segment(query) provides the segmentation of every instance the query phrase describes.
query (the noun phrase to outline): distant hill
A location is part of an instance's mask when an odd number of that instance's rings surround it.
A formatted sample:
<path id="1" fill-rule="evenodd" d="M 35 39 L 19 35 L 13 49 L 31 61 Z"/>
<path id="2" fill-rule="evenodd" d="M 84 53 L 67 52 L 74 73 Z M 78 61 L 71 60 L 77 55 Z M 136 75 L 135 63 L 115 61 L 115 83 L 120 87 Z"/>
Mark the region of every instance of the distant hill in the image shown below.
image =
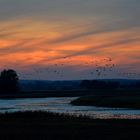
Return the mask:
<path id="1" fill-rule="evenodd" d="M 64 81 L 56 81 L 40 80 L 21 80 L 19 81 L 21 90 L 26 91 L 34 91 L 38 90 L 36 91 L 52 90 L 73 90 L 77 89 L 77 90 L 81 88 L 80 85 L 80 84 L 82 80 L 78 80 Z M 121 87 L 129 87 L 134 85 L 139 81 L 140 83 L 140 80 L 120 79 L 102 79 L 102 81 L 113 81 L 111 82 L 115 81 L 119 82 Z"/>
<path id="2" fill-rule="evenodd" d="M 39 90 L 39 91 L 42 90 L 40 91 L 45 90 L 70 90 L 79 89 L 79 85 L 81 81 L 80 80 L 74 81 L 55 81 L 39 80 L 20 80 L 20 86 L 23 91 L 26 91 Z"/>

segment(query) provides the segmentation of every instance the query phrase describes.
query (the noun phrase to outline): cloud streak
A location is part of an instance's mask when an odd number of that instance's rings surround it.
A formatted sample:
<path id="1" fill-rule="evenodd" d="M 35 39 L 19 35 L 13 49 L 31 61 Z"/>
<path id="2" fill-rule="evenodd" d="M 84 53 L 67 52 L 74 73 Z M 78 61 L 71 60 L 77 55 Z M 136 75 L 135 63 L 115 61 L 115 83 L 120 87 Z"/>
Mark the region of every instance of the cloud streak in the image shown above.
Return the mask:
<path id="1" fill-rule="evenodd" d="M 118 68 L 122 68 L 124 63 L 124 70 L 128 70 L 132 65 L 136 72 L 140 70 L 139 64 L 140 62 L 139 55 L 140 47 L 140 21 L 139 17 L 140 9 L 140 0 L 108 0 L 104 1 L 100 0 L 70 0 L 59 0 L 55 1 L 49 0 L 30 0 L 26 1 L 18 0 L 0 0 L 0 64 L 3 69 L 6 65 L 10 67 L 14 67 L 22 71 L 23 67 L 27 67 L 30 72 L 34 67 L 39 68 L 51 67 L 55 64 L 66 64 L 64 69 L 66 74 L 70 70 L 72 72 L 69 77 L 65 75 L 65 80 L 75 76 L 74 72 L 79 70 L 77 69 L 85 70 L 84 64 L 91 60 L 92 56 L 100 61 L 102 58 L 111 57 Z M 94 66 L 90 65 L 88 69 L 92 69 Z M 77 79 L 81 76 L 77 74 Z M 116 74 L 112 75 L 112 77 Z"/>

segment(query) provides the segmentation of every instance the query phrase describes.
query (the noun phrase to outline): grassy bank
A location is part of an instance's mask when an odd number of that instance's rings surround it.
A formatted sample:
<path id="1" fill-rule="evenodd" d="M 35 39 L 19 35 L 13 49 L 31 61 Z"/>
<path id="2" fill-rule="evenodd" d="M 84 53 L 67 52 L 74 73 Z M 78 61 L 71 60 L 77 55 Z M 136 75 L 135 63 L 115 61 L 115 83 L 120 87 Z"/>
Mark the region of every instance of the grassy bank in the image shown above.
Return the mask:
<path id="1" fill-rule="evenodd" d="M 39 112 L 23 112 L 25 113 L 17 112 L 19 113 L 7 114 L 0 114 L 0 140 L 17 140 L 15 139 L 26 140 L 30 139 L 37 140 L 79 140 L 99 140 L 106 139 L 110 140 L 131 139 L 138 139 L 140 136 L 140 120 L 105 120 L 91 119 L 83 117 L 76 117 L 72 116 L 55 114 L 51 113 Z"/>
<path id="2" fill-rule="evenodd" d="M 81 105 L 92 106 L 107 107 L 122 108 L 127 108 L 140 109 L 140 95 L 99 95 L 97 96 L 84 96 L 77 99 L 71 102 L 71 104 L 76 105 Z"/>
<path id="3" fill-rule="evenodd" d="M 74 97 L 90 95 L 105 95 L 103 96 L 108 95 L 110 96 L 115 95 L 140 95 L 140 89 L 97 89 L 93 90 L 56 90 L 40 91 L 24 91 L 23 93 L 23 91 L 16 93 L 0 93 L 0 99 L 7 99 L 24 98 L 37 98 L 54 97 Z"/>
<path id="4" fill-rule="evenodd" d="M 48 91 L 27 91 L 15 93 L 0 93 L 0 99 L 8 99 L 23 98 L 39 98 L 54 97 L 72 97 L 83 96 L 91 93 L 87 92 L 89 91 L 81 90 L 50 90 Z"/>

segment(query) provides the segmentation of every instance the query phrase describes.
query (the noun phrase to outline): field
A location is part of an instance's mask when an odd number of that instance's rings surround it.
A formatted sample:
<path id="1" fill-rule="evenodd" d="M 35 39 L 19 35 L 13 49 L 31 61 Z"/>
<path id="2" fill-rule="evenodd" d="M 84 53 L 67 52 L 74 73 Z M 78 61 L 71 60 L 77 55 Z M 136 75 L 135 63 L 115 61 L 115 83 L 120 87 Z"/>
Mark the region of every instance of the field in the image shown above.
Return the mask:
<path id="1" fill-rule="evenodd" d="M 140 109 L 140 90 L 124 90 L 124 93 L 122 89 L 121 92 L 117 92 L 117 90 L 113 92 L 112 93 L 112 94 L 108 92 L 109 93 L 105 92 L 103 93 L 105 94 L 100 94 L 96 95 L 98 94 L 93 95 L 83 96 L 71 102 L 71 104 L 76 105 L 80 105 L 93 106 L 106 107 L 123 108 Z"/>
<path id="2" fill-rule="evenodd" d="M 0 140 L 20 140 L 26 140 L 30 139 L 37 140 L 87 140 L 101 140 L 105 139 L 110 140 L 131 139 L 136 140 L 134 139 L 139 139 L 140 135 L 139 131 L 140 129 L 140 120 L 104 120 L 92 119 L 84 117 L 77 117 L 65 115 L 55 114 L 46 112 L 16 112 L 18 113 L 8 114 L 0 114 Z"/>

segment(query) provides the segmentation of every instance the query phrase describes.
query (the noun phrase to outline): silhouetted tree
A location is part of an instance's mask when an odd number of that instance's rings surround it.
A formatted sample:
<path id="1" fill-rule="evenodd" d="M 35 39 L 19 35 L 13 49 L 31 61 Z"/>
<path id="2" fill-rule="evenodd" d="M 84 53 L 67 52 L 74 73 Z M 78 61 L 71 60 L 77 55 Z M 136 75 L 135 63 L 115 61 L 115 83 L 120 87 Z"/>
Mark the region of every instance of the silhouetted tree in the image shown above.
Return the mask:
<path id="1" fill-rule="evenodd" d="M 19 79 L 17 74 L 16 71 L 12 70 L 13 69 L 9 69 L 7 70 L 3 70 L 0 74 L 0 91 L 5 92 L 10 92 L 8 93 L 13 92 L 17 92 L 18 90 L 18 81 Z"/>

